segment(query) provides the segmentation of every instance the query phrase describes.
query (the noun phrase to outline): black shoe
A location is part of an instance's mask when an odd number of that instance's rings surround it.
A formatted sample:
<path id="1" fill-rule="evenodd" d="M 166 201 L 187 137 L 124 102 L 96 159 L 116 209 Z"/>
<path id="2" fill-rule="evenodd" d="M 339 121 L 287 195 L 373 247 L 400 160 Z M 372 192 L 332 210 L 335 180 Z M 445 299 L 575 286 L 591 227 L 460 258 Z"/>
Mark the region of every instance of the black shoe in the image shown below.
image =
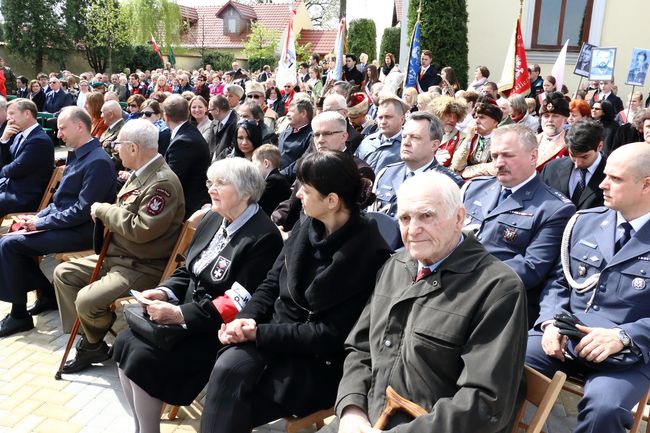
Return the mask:
<path id="1" fill-rule="evenodd" d="M 85 341 L 83 337 L 77 345 L 77 352 L 74 359 L 66 362 L 62 370 L 63 373 L 67 374 L 79 372 L 89 367 L 94 363 L 99 363 L 109 359 L 108 351 L 108 347 L 104 341 L 97 345 L 91 345 Z"/>
<path id="2" fill-rule="evenodd" d="M 34 302 L 27 310 L 27 313 L 33 316 L 37 315 L 50 310 L 58 310 L 58 305 L 55 297 L 41 297 Z"/>
<path id="3" fill-rule="evenodd" d="M 26 318 L 22 318 L 18 319 L 11 316 L 12 315 L 7 315 L 0 323 L 0 337 L 4 337 L 12 335 L 21 332 L 28 331 L 34 328 L 33 320 L 31 316 Z"/>

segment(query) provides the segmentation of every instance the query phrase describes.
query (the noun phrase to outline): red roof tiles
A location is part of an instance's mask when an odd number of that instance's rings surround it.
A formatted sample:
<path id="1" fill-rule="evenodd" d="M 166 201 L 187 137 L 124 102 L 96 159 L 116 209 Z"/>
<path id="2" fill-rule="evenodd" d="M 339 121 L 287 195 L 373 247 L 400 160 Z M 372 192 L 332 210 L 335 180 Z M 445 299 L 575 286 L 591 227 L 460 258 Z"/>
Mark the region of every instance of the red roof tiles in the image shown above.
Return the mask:
<path id="1" fill-rule="evenodd" d="M 337 29 L 326 30 L 320 29 L 311 29 L 313 30 L 304 29 L 299 36 L 297 43 L 300 45 L 305 45 L 310 42 L 312 46 L 312 52 L 320 54 L 327 54 L 333 51 L 337 35 Z"/>

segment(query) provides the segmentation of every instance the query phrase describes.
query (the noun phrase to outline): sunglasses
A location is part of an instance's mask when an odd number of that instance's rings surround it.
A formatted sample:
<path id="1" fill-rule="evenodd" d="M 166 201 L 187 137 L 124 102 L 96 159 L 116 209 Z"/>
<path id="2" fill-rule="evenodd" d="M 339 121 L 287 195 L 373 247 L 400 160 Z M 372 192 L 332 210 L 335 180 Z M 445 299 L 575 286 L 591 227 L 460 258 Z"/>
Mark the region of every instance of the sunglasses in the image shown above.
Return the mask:
<path id="1" fill-rule="evenodd" d="M 137 108 L 139 106 L 136 104 L 128 104 L 128 107 L 133 107 Z"/>
<path id="2" fill-rule="evenodd" d="M 248 97 L 246 98 L 253 99 L 259 99 L 263 97 L 260 95 L 254 94 L 250 94 L 246 96 Z"/>
<path id="3" fill-rule="evenodd" d="M 158 114 L 152 111 L 143 111 L 142 114 L 143 116 L 148 117 L 146 118 L 153 116 L 151 115 Z"/>

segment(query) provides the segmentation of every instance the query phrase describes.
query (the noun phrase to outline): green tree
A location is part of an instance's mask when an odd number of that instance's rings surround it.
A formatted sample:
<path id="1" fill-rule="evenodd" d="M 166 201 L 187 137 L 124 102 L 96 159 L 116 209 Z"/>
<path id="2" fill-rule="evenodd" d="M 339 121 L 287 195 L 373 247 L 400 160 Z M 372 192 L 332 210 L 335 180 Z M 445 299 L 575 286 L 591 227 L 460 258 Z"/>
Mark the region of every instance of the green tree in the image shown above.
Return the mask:
<path id="1" fill-rule="evenodd" d="M 128 37 L 128 23 L 125 16 L 121 10 L 118 0 L 91 0 L 84 13 L 85 17 L 84 23 L 87 31 L 84 40 L 87 58 L 90 65 L 96 72 L 113 71 L 113 53 L 118 49 L 129 44 Z"/>
<path id="2" fill-rule="evenodd" d="M 182 27 L 182 23 L 179 6 L 172 0 L 125 0 L 121 5 L 124 11 L 130 30 L 130 38 L 132 43 L 137 44 L 145 43 L 150 40 L 152 34 L 157 37 L 157 41 L 160 47 L 167 46 L 180 42 L 180 36 Z"/>
<path id="3" fill-rule="evenodd" d="M 244 52 L 248 58 L 270 58 L 274 57 L 279 42 L 280 32 L 276 30 L 267 28 L 261 22 L 255 22 L 251 27 L 251 31 L 244 45 Z"/>
<path id="4" fill-rule="evenodd" d="M 382 66 L 384 57 L 388 53 L 392 53 L 396 59 L 399 59 L 400 53 L 400 35 L 401 29 L 398 27 L 391 28 L 386 28 L 383 33 L 380 47 L 380 51 L 379 62 Z"/>
<path id="5" fill-rule="evenodd" d="M 163 63 L 156 53 L 152 49 L 151 45 L 138 45 L 133 48 L 133 55 L 127 65 L 132 71 L 139 69 L 143 70 L 160 68 L 164 67 Z"/>
<path id="6" fill-rule="evenodd" d="M 202 63 L 205 67 L 205 65 L 210 64 L 214 70 L 219 70 L 226 71 L 231 70 L 232 64 L 235 60 L 233 54 L 216 51 L 211 51 L 205 53 L 202 57 Z"/>
<path id="7" fill-rule="evenodd" d="M 305 62 L 309 63 L 312 53 L 312 47 L 311 42 L 306 43 L 308 44 L 303 45 L 297 44 L 295 45 L 296 55 L 297 61 L 298 63 Z"/>
<path id="8" fill-rule="evenodd" d="M 5 29 L 7 46 L 10 52 L 14 53 L 30 60 L 37 71 L 42 71 L 44 59 L 64 61 L 65 55 L 72 48 L 72 44 L 65 30 L 65 20 L 63 14 L 63 4 L 61 0 L 3 0 L 1 10 L 5 20 Z"/>
<path id="9" fill-rule="evenodd" d="M 376 55 L 376 27 L 374 21 L 369 19 L 359 19 L 350 21 L 347 36 L 347 52 L 354 54 L 358 57 L 362 53 L 368 54 L 370 60 L 374 59 Z"/>
<path id="10" fill-rule="evenodd" d="M 420 0 L 420 1 L 410 1 L 408 15 L 408 30 L 410 35 L 417 17 L 417 12 L 420 2 L 422 11 L 431 11 L 431 13 L 422 13 L 420 18 L 421 26 L 421 48 L 431 50 L 433 57 L 433 63 L 440 67 L 452 66 L 463 89 L 467 83 L 468 59 L 468 51 L 467 24 L 468 18 L 466 0 Z"/>

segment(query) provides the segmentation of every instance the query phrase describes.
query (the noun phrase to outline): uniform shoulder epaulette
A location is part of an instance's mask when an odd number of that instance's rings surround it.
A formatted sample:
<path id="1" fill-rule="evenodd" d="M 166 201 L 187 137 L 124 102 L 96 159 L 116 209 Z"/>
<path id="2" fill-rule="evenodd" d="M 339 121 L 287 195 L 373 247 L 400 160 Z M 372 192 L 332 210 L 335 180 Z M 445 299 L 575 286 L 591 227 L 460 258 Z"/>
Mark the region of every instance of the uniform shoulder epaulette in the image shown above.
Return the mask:
<path id="1" fill-rule="evenodd" d="M 600 206 L 598 207 L 591 208 L 579 210 L 575 213 L 578 214 L 587 214 L 592 213 L 599 214 L 607 212 L 609 208 L 605 206 Z"/>
<path id="2" fill-rule="evenodd" d="M 399 161 L 397 162 L 391 163 L 386 165 L 385 168 L 399 166 L 399 165 L 403 165 L 405 164 L 404 161 Z"/>
<path id="3" fill-rule="evenodd" d="M 573 202 L 569 199 L 563 194 L 561 192 L 549 187 L 549 191 L 553 196 L 562 201 L 562 202 L 568 204 Z"/>

